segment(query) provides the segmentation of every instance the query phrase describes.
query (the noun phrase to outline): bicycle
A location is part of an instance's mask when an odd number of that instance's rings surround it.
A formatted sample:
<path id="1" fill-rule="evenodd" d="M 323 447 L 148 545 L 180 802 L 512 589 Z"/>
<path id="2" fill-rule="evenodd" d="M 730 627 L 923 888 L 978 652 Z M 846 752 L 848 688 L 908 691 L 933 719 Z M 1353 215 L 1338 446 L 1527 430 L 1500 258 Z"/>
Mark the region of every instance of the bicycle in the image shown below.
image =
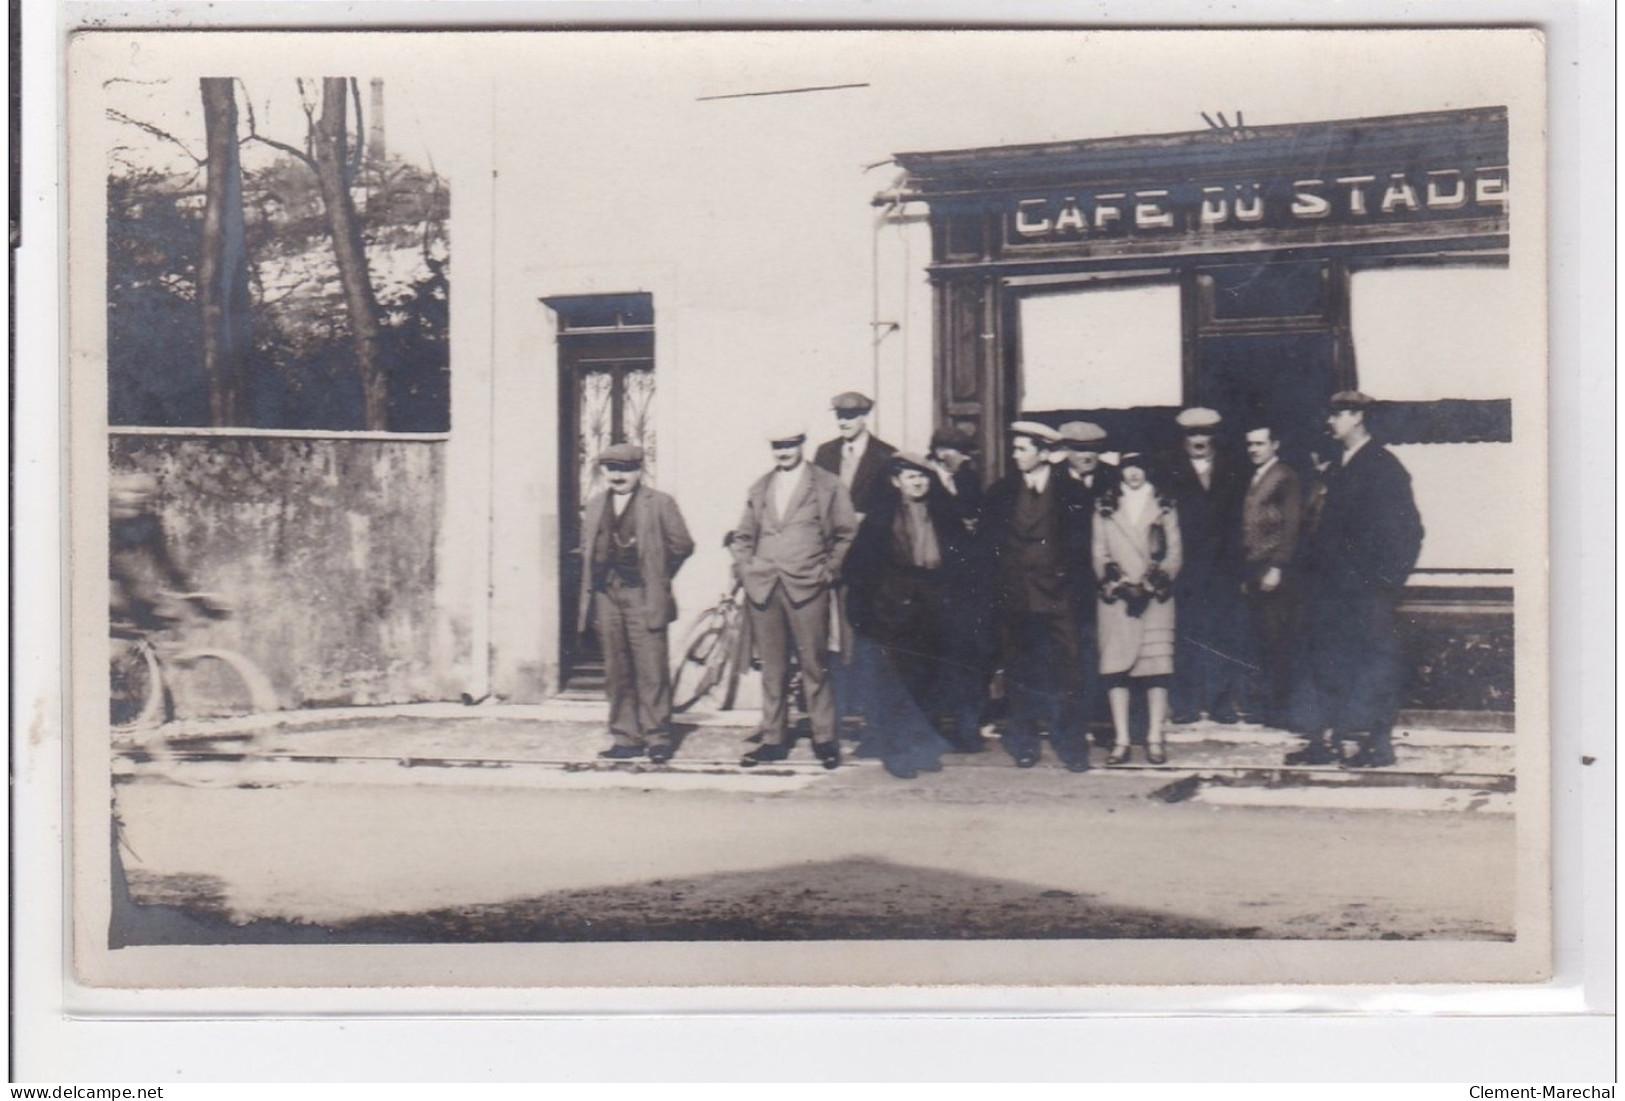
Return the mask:
<path id="1" fill-rule="evenodd" d="M 173 636 L 179 627 L 198 614 L 219 620 L 229 614 L 210 593 L 163 593 L 164 603 L 138 621 L 114 621 L 110 626 L 109 720 L 114 732 L 126 733 L 158 726 L 176 719 L 176 686 L 182 687 L 190 718 L 210 718 L 280 709 L 269 679 L 249 658 L 233 650 L 213 647 L 185 647 Z"/>
<path id="2" fill-rule="evenodd" d="M 741 676 L 751 666 L 753 646 L 742 585 L 736 579 L 730 591 L 703 613 L 684 638 L 678 662 L 673 674 L 673 712 L 682 713 L 721 690 L 719 710 L 731 710 L 736 702 Z"/>

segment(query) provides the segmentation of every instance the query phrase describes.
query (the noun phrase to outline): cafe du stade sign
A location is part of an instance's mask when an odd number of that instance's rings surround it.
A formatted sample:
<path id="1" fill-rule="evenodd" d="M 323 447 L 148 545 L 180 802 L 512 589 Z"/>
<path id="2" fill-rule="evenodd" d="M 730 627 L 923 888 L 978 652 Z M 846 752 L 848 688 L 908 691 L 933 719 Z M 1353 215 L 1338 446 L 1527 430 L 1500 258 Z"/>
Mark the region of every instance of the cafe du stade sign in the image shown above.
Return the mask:
<path id="1" fill-rule="evenodd" d="M 1328 222 L 1348 224 L 1426 218 L 1483 217 L 1506 213 L 1509 199 L 1508 173 L 1505 167 L 1466 169 L 1443 168 L 1407 171 L 1373 172 L 1169 186 L 1119 187 L 1016 198 L 1010 227 L 1012 244 L 1130 233 L 1194 232 Z"/>
<path id="2" fill-rule="evenodd" d="M 1505 107 L 1481 107 L 1418 114 L 896 154 L 905 175 L 897 189 L 877 197 L 876 203 L 925 202 L 935 229 L 934 261 L 938 270 L 1005 262 L 1027 264 L 1281 248 L 1336 249 L 1348 246 L 1376 253 L 1507 249 L 1510 193 L 1508 122 Z"/>

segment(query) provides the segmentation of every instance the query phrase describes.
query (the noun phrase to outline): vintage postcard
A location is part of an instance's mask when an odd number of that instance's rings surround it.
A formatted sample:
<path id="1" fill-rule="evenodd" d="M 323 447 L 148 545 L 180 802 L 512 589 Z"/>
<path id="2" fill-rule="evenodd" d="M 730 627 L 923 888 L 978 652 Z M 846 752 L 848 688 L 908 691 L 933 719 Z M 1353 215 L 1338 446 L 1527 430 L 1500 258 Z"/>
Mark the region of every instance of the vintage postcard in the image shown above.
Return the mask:
<path id="1" fill-rule="evenodd" d="M 1532 29 L 1354 31 L 1072 31 L 78 32 L 68 49 L 73 973 L 87 987 L 1082 987 L 1103 984 L 1539 983 L 1550 976 L 1545 41 Z"/>

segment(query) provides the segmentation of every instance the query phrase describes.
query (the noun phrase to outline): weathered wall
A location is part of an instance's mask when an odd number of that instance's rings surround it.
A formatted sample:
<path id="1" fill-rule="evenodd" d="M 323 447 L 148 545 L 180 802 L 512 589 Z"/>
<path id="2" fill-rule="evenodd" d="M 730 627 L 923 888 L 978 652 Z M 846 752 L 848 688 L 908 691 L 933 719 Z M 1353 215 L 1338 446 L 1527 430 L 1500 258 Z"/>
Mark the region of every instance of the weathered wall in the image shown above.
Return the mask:
<path id="1" fill-rule="evenodd" d="M 174 552 L 198 590 L 218 593 L 233 610 L 231 618 L 207 627 L 209 643 L 242 651 L 266 671 L 284 707 L 383 703 L 437 698 L 446 692 L 435 670 L 437 538 L 444 512 L 442 441 L 175 434 L 115 434 L 109 446 L 112 471 L 144 470 L 159 478 L 158 505 Z"/>

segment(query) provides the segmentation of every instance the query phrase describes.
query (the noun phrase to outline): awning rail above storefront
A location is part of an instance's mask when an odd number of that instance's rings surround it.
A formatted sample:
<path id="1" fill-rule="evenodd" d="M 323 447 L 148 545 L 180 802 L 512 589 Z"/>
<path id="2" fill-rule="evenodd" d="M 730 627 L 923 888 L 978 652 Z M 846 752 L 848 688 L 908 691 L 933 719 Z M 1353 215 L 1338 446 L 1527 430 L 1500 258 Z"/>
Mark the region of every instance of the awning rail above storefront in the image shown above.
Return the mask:
<path id="1" fill-rule="evenodd" d="M 1259 173 L 1330 174 L 1361 169 L 1380 161 L 1392 171 L 1505 167 L 1508 157 L 1506 108 L 1483 108 L 1348 120 L 1247 127 L 1243 138 L 1231 131 L 1211 130 L 953 150 L 899 153 L 894 158 L 907 174 L 901 187 L 876 198 L 878 203 L 904 199 L 942 199 L 1050 184 L 1124 185 L 1189 181 L 1194 170 L 1220 178 L 1231 172 Z"/>

